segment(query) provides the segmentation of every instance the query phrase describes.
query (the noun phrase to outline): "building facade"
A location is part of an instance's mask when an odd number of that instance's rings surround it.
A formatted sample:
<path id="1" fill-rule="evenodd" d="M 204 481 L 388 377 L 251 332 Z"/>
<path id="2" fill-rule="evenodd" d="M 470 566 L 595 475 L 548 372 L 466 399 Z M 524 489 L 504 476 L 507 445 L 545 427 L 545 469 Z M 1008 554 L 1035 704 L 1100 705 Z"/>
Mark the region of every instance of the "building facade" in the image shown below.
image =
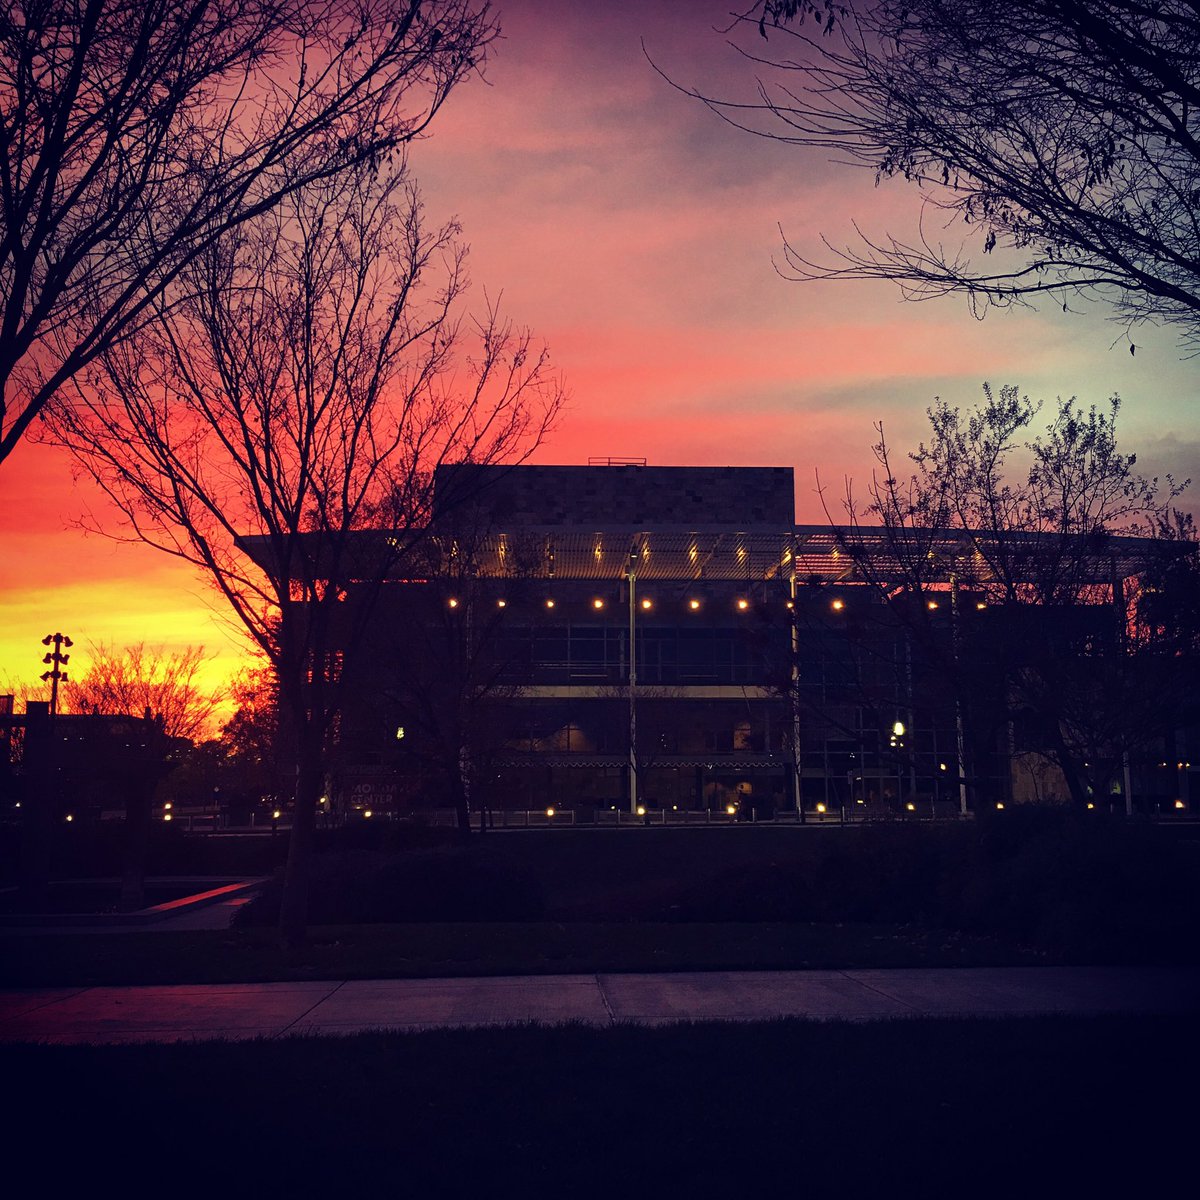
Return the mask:
<path id="1" fill-rule="evenodd" d="M 1032 717 L 1012 701 L 1025 654 L 1055 628 L 1056 644 L 1074 646 L 1111 627 L 1127 561 L 1108 556 L 1090 599 L 1063 612 L 1020 612 L 957 580 L 952 562 L 914 599 L 883 570 L 864 572 L 862 546 L 848 554 L 848 540 L 873 533 L 795 524 L 791 468 L 652 467 L 624 464 L 471 468 L 469 499 L 436 516 L 425 537 L 383 585 L 372 621 L 371 654 L 348 690 L 334 788 L 345 806 L 382 788 L 399 809 L 441 803 L 454 793 L 472 809 L 571 807 L 577 814 L 609 810 L 716 811 L 760 818 L 779 813 L 954 815 L 970 807 L 1066 797 L 1068 788 L 1038 753 L 1030 757 Z M 1120 772 L 1110 764 L 1095 803 L 1121 804 L 1137 773 L 1141 792 L 1169 804 L 1188 791 L 1190 763 L 1165 780 L 1125 753 Z M 1188 762 L 1183 717 L 1152 737 L 1156 759 Z M 881 538 L 875 562 L 893 552 Z M 1018 630 L 1032 618 L 1041 634 Z"/>

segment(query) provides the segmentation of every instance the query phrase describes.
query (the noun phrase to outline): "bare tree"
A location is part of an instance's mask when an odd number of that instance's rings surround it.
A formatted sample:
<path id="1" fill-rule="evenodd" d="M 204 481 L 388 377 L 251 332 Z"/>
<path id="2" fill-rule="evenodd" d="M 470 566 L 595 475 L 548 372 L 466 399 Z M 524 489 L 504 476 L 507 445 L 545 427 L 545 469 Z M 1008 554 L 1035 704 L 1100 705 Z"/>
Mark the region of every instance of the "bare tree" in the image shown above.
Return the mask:
<path id="1" fill-rule="evenodd" d="M 296 801 L 280 925 L 288 942 L 303 937 L 309 850 L 327 749 L 379 587 L 429 520 L 434 472 L 441 463 L 499 461 L 526 453 L 542 439 L 557 413 L 562 394 L 543 350 L 492 312 L 471 326 L 459 312 L 466 283 L 464 254 L 454 226 L 426 230 L 418 194 L 403 170 L 380 175 L 366 165 L 330 183 L 310 186 L 271 213 L 227 235 L 187 269 L 188 302 L 157 307 L 155 324 L 107 353 L 70 408 L 56 409 L 55 432 L 113 499 L 136 537 L 191 562 L 204 571 L 271 664 L 278 682 L 281 718 L 297 752 Z"/>
<path id="2" fill-rule="evenodd" d="M 41 410 L 75 374 L 146 322 L 214 239 L 271 209 L 296 190 L 386 156 L 422 132 L 452 87 L 481 62 L 496 31 L 486 3 L 448 0 L 35 0 L 0 12 L 0 427 L 0 462 L 8 456 Z"/>
<path id="3" fill-rule="evenodd" d="M 106 715 L 142 716 L 148 711 L 161 720 L 165 736 L 195 741 L 208 734 L 215 714 L 224 698 L 223 693 L 203 688 L 198 677 L 207 657 L 203 646 L 189 646 L 174 652 L 142 642 L 117 650 L 114 646 L 92 643 L 88 650 L 89 665 L 82 675 L 68 681 L 63 690 L 68 712 L 85 713 L 96 711 Z"/>
<path id="4" fill-rule="evenodd" d="M 1170 564 L 1194 559 L 1195 547 L 1171 506 L 1187 484 L 1146 478 L 1136 473 L 1136 458 L 1117 449 L 1118 397 L 1111 398 L 1106 412 L 1061 399 L 1043 434 L 1029 436 L 1040 407 L 1008 385 L 997 394 L 985 385 L 983 404 L 965 416 L 940 400 L 929 412 L 932 438 L 908 456 L 916 469 L 904 478 L 880 426 L 875 452 L 880 468 L 868 488 L 865 509 L 848 496 L 838 542 L 853 562 L 857 578 L 886 598 L 889 613 L 901 620 L 961 704 L 979 705 L 1003 677 L 996 722 L 1018 722 L 1027 743 L 1056 763 L 1076 803 L 1085 804 L 1090 786 L 1098 795 L 1130 753 L 1147 746 L 1168 728 L 1180 708 L 1180 641 L 1137 621 L 1138 581 L 1179 572 Z"/>
<path id="5" fill-rule="evenodd" d="M 1127 326 L 1146 319 L 1175 323 L 1194 350 L 1200 331 L 1200 16 L 1191 0 L 1022 0 L 1001 4 L 978 0 L 760 0 L 734 22 L 758 31 L 771 49 L 749 56 L 764 69 L 757 103 L 734 104 L 691 91 L 732 123 L 789 143 L 826 149 L 835 159 L 915 183 L 927 202 L 920 234 L 914 239 L 862 234 L 857 244 L 841 247 L 825 241 L 835 257 L 822 265 L 787 244 L 783 271 L 799 279 L 890 279 L 912 299 L 964 292 L 975 312 L 1052 295 L 1064 304 L 1074 294 L 1096 294 L 1111 302 Z"/>

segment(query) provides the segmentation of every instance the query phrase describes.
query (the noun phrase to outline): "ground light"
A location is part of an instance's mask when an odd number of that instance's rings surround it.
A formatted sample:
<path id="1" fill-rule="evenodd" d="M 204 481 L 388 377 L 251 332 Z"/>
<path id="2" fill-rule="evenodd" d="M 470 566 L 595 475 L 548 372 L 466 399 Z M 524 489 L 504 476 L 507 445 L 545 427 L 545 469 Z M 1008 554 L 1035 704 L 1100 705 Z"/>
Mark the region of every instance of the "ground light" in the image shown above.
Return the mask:
<path id="1" fill-rule="evenodd" d="M 547 818 L 553 818 L 555 815 L 555 809 L 552 807 L 548 807 L 546 810 L 546 814 Z"/>
<path id="2" fill-rule="evenodd" d="M 636 814 L 639 816 L 643 816 L 646 814 L 646 810 L 644 806 L 639 805 L 636 810 Z"/>
<path id="3" fill-rule="evenodd" d="M 823 814 L 827 811 L 825 803 L 818 803 L 816 806 L 816 812 L 819 814 Z"/>

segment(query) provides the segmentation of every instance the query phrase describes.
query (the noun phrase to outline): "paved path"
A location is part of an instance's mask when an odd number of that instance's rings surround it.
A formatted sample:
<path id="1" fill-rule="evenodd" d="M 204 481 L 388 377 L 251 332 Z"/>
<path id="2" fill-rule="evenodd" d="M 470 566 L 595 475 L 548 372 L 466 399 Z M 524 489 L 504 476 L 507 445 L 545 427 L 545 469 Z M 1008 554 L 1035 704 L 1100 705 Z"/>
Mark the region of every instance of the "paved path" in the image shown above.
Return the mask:
<path id="1" fill-rule="evenodd" d="M 106 1043 L 346 1034 L 378 1029 L 407 1030 L 493 1025 L 517 1022 L 651 1025 L 689 1020 L 755 1020 L 788 1016 L 855 1021 L 918 1016 L 1065 1014 L 1200 1014 L 1200 968 L 1063 968 L 1049 967 L 621 974 L 210 985 L 20 989 L 0 992 L 0 1042 Z"/>

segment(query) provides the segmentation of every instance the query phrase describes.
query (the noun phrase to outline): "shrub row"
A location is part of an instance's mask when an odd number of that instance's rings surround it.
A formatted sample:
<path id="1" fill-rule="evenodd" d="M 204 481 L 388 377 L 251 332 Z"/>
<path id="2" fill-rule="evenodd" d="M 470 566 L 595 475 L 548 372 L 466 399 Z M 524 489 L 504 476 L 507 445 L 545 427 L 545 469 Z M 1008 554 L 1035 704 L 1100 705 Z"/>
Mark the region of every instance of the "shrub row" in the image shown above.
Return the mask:
<path id="1" fill-rule="evenodd" d="M 389 854 L 376 850 L 326 852 L 316 862 L 310 906 L 312 923 L 563 920 L 859 922 L 897 923 L 996 936 L 1073 961 L 1170 961 L 1193 956 L 1200 916 L 1200 844 L 1181 842 L 1173 831 L 1055 810 L 1023 809 L 942 827 L 891 826 L 802 834 L 792 831 L 785 855 L 778 834 L 747 831 L 745 836 L 762 838 L 762 855 L 727 866 L 715 864 L 700 873 L 666 870 L 653 887 L 620 873 L 620 855 L 597 855 L 595 888 L 588 903 L 563 905 L 552 882 L 551 860 L 573 837 L 559 834 L 536 843 L 537 853 L 522 860 L 507 839 L 476 839 L 472 844 Z M 241 913 L 246 924 L 269 924 L 278 913 L 279 879 Z M 621 834 L 615 848 L 634 850 L 638 833 Z"/>

